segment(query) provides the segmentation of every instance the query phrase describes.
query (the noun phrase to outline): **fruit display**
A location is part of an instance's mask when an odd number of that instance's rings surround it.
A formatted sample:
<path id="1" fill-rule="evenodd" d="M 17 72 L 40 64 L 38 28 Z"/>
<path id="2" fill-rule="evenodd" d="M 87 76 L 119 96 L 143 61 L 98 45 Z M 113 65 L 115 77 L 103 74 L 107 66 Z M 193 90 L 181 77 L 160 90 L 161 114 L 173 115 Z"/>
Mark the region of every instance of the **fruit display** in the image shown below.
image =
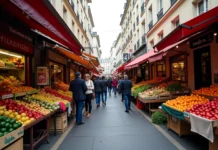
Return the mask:
<path id="1" fill-rule="evenodd" d="M 72 97 L 72 93 L 73 92 L 69 91 L 58 90 L 57 92 L 62 95 L 64 95 L 68 97 Z"/>
<path id="2" fill-rule="evenodd" d="M 218 86 L 214 85 L 213 85 L 209 87 L 202 88 L 198 90 L 193 91 L 192 93 L 202 95 L 211 96 L 218 97 Z"/>
<path id="3" fill-rule="evenodd" d="M 66 106 L 68 103 L 69 102 L 58 97 L 55 97 L 55 96 L 45 92 L 42 90 L 40 91 L 38 92 L 40 93 L 32 95 L 31 98 L 34 99 L 39 100 L 45 102 L 49 102 L 47 103 L 53 104 L 59 102 L 63 102 Z"/>
<path id="4" fill-rule="evenodd" d="M 72 99 L 72 95 L 71 97 L 63 95 L 58 92 L 57 91 L 50 88 L 45 88 L 44 90 L 45 92 L 55 96 L 56 97 L 58 97 L 64 100 L 71 101 Z"/>
<path id="5" fill-rule="evenodd" d="M 10 93 L 14 93 L 15 91 L 14 86 L 12 85 L 10 80 L 8 79 L 3 79 L 1 83 L 0 81 L 0 91 L 3 92 Z"/>
<path id="6" fill-rule="evenodd" d="M 69 85 L 64 83 L 65 82 L 59 82 L 57 85 L 57 90 L 59 90 L 68 91 L 69 89 Z"/>
<path id="7" fill-rule="evenodd" d="M 50 110 L 46 109 L 45 108 L 40 106 L 41 105 L 34 102 L 28 103 L 23 101 L 17 100 L 15 101 L 19 104 L 21 104 L 25 106 L 31 110 L 37 111 L 43 114 L 44 115 L 48 115 L 50 112 Z"/>
<path id="8" fill-rule="evenodd" d="M 7 59 L 9 58 L 3 58 L 2 60 L 5 64 L 5 66 L 12 67 L 16 67 L 14 63 L 9 60 Z"/>
<path id="9" fill-rule="evenodd" d="M 156 84 L 161 83 L 169 79 L 167 78 L 169 77 L 159 77 L 155 78 L 151 80 L 146 81 L 147 84 Z"/>
<path id="10" fill-rule="evenodd" d="M 142 98 L 147 99 L 145 98 L 150 98 L 154 97 L 161 96 L 169 95 L 170 94 L 165 88 L 161 87 L 156 87 L 145 91 L 141 93 L 139 93 L 139 96 Z"/>
<path id="11" fill-rule="evenodd" d="M 36 91 L 36 89 L 28 86 L 18 86 L 14 87 L 14 93 L 19 93 L 32 91 Z"/>
<path id="12" fill-rule="evenodd" d="M 208 101 L 207 103 L 194 105 L 193 108 L 187 110 L 187 112 L 192 113 L 194 114 L 210 120 L 218 120 L 218 100 L 216 99 L 212 101 Z"/>
<path id="13" fill-rule="evenodd" d="M 193 95 L 193 94 L 189 96 L 182 96 L 175 98 L 177 99 L 169 100 L 165 103 L 163 104 L 169 107 L 177 110 L 183 112 L 190 109 L 195 105 L 202 104 L 204 104 L 210 101 L 206 98 L 202 96 L 197 95 Z"/>
<path id="14" fill-rule="evenodd" d="M 135 90 L 132 90 L 132 93 L 135 98 L 137 97 L 139 93 L 144 92 L 144 91 L 149 89 L 153 87 L 150 85 L 142 85 L 140 86 L 133 89 Z"/>
<path id="15" fill-rule="evenodd" d="M 16 118 L 17 121 L 21 122 L 25 125 L 30 123 L 36 119 L 42 118 L 43 114 L 37 111 L 32 110 L 28 108 L 22 104 L 18 104 L 15 100 L 7 99 L 9 100 L 4 100 L 0 101 L 0 106 L 2 106 L 7 109 L 3 111 L 4 115 L 7 116 L 8 116 L 12 118 Z M 2 113 L 1 111 L 0 114 Z"/>
<path id="16" fill-rule="evenodd" d="M 17 121 L 14 119 L 10 117 L 2 115 L 0 115 L 0 137 L 1 137 L 17 129 L 22 126 L 22 123 Z"/>

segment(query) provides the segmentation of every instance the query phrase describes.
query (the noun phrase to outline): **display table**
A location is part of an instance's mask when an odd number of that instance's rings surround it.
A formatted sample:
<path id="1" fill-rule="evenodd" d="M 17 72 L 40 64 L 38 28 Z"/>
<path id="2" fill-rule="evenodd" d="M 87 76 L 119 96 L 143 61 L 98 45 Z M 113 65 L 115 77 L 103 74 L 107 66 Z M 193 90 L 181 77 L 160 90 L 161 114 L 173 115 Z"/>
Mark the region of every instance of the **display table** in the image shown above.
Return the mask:
<path id="1" fill-rule="evenodd" d="M 50 113 L 49 114 L 44 116 L 39 119 L 38 119 L 32 123 L 31 123 L 26 126 L 24 126 L 25 133 L 28 133 L 24 135 L 28 135 L 29 133 L 29 142 L 27 145 L 25 142 L 24 146 L 26 147 L 29 147 L 30 150 L 33 150 L 36 145 L 41 142 L 41 141 L 46 139 L 47 143 L 49 143 L 49 120 L 51 116 L 54 116 L 54 118 L 56 117 L 55 116 L 54 114 L 58 112 L 60 110 L 55 110 L 57 111 L 54 111 Z M 36 125 L 38 126 L 40 122 L 41 123 L 43 122 L 45 123 L 45 127 L 44 125 L 38 127 L 36 127 Z M 56 123 L 54 120 L 55 131 L 55 136 L 56 134 Z M 34 135 L 36 134 L 38 135 L 36 139 L 34 139 Z M 53 119 L 55 120 L 56 120 L 56 119 Z"/>

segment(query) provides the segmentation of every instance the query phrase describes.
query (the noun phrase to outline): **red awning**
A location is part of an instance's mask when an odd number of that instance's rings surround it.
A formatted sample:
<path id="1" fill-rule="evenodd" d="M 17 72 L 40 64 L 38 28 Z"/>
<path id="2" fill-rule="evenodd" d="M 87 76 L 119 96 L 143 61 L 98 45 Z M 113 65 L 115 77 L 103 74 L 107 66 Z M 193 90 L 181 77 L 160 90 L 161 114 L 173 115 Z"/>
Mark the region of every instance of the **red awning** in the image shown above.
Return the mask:
<path id="1" fill-rule="evenodd" d="M 57 12 L 53 7 L 48 0 L 1 0 L 0 3 L 6 11 L 17 18 L 31 29 L 35 29 L 48 36 L 69 48 L 70 50 L 76 54 L 80 55 L 81 53 L 81 49 L 82 47 L 72 32 Z"/>
<path id="2" fill-rule="evenodd" d="M 173 44 L 193 34 L 208 28 L 209 26 L 218 21 L 218 6 L 188 21 L 181 25 L 182 26 L 176 29 L 172 32 L 160 42 L 156 45 L 154 46 L 158 51 L 162 50 L 168 46 Z"/>
<path id="3" fill-rule="evenodd" d="M 142 55 L 143 56 L 140 56 L 132 61 L 127 65 L 126 65 L 124 69 L 127 70 L 133 68 L 140 66 L 138 65 L 148 60 L 148 58 L 154 55 L 155 54 L 154 50 L 155 49 L 151 50 L 147 53 Z"/>
<path id="4" fill-rule="evenodd" d="M 124 63 L 124 64 L 115 70 L 118 72 L 120 72 L 124 70 L 125 66 L 129 64 L 130 63 L 132 62 L 126 62 L 128 63 Z"/>

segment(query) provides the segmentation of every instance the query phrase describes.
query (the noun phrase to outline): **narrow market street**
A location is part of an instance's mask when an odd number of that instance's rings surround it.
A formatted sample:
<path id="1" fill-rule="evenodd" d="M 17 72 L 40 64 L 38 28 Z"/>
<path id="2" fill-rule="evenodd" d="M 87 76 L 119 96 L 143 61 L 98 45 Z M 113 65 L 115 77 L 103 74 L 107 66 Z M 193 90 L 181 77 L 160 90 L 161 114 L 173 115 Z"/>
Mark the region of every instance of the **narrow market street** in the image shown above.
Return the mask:
<path id="1" fill-rule="evenodd" d="M 166 130 L 166 126 L 160 127 L 159 125 L 157 128 L 148 120 L 143 116 L 144 112 L 140 113 L 136 108 L 134 104 L 132 104 L 132 111 L 128 114 L 124 112 L 124 104 L 120 101 L 121 98 L 118 94 L 115 98 L 113 94 L 110 98 L 109 96 L 106 107 L 102 106 L 97 109 L 94 100 L 93 103 L 93 107 L 92 116 L 88 119 L 84 116 L 85 124 L 80 126 L 74 126 L 67 135 L 64 133 L 66 136 L 60 134 L 55 137 L 50 135 L 50 144 L 44 144 L 40 146 L 39 150 L 53 149 L 66 150 L 70 149 L 81 150 L 175 150 L 179 149 L 196 150 L 205 150 L 207 146 L 207 141 L 202 138 L 198 136 L 185 137 L 179 138 L 174 132 Z M 165 136 L 162 134 L 167 133 Z"/>

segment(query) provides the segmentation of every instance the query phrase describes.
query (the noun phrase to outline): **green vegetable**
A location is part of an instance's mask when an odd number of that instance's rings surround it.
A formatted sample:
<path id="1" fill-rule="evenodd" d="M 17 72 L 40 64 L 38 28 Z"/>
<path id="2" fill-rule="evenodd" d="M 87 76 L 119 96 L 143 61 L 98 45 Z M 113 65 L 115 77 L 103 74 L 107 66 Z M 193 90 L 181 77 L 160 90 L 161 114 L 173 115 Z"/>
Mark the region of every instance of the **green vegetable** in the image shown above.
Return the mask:
<path id="1" fill-rule="evenodd" d="M 152 123 L 157 124 L 159 125 L 164 123 L 167 122 L 167 116 L 164 114 L 158 111 L 159 112 L 154 112 L 156 113 L 152 114 Z"/>
<path id="2" fill-rule="evenodd" d="M 1 131 L 0 133 L 0 137 L 2 137 L 4 135 Z"/>
<path id="3" fill-rule="evenodd" d="M 1 128 L 0 131 L 2 132 L 6 132 L 8 130 L 5 128 Z"/>
<path id="4" fill-rule="evenodd" d="M 14 130 L 20 127 L 18 125 L 16 122 L 14 125 L 13 123 L 13 128 Z"/>
<path id="5" fill-rule="evenodd" d="M 143 85 L 137 88 L 135 88 L 135 90 L 133 91 L 133 95 L 136 99 L 137 98 L 139 93 L 143 92 L 153 87 L 150 85 Z"/>
<path id="6" fill-rule="evenodd" d="M 15 130 L 12 128 L 11 127 L 8 131 L 9 133 Z"/>
<path id="7" fill-rule="evenodd" d="M 0 123 L 0 127 L 4 128 L 6 123 L 3 121 Z"/>
<path id="8" fill-rule="evenodd" d="M 18 125 L 18 128 L 22 126 L 22 123 L 20 122 L 15 123 Z"/>
<path id="9" fill-rule="evenodd" d="M 184 89 L 182 85 L 178 83 L 171 83 L 173 84 L 168 84 L 166 88 L 166 90 L 168 90 L 170 92 L 180 91 Z"/>
<path id="10" fill-rule="evenodd" d="M 4 135 L 8 134 L 8 132 L 4 132 Z"/>

